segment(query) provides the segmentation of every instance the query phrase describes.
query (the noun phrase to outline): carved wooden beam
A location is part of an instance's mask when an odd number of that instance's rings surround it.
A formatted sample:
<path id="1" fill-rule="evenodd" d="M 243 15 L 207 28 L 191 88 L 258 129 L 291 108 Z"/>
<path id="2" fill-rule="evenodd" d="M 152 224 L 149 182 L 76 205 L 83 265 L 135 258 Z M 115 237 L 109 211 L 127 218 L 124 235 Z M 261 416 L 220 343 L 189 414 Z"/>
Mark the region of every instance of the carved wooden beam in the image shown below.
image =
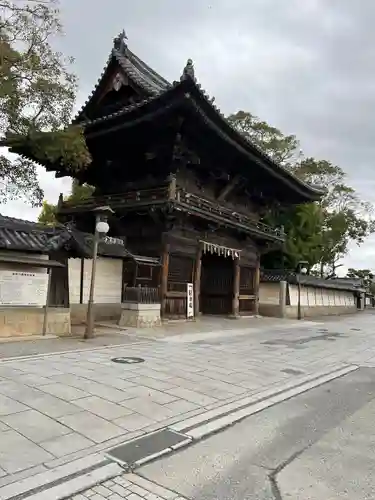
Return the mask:
<path id="1" fill-rule="evenodd" d="M 235 188 L 241 180 L 241 176 L 237 175 L 231 179 L 228 183 L 221 191 L 217 197 L 217 201 L 224 201 L 227 197 Z"/>

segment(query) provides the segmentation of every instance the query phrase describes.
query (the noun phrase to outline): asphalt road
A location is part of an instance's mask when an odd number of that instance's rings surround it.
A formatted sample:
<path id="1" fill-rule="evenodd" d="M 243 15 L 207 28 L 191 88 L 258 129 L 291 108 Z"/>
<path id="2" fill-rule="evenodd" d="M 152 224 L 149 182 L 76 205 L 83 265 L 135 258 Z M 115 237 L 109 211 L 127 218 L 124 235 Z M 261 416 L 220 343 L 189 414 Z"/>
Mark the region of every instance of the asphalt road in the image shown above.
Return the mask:
<path id="1" fill-rule="evenodd" d="M 164 459 L 150 464 L 137 471 L 143 476 L 194 500 L 242 500 L 246 499 L 269 500 L 295 500 L 374 499 L 375 493 L 375 368 L 362 368 L 357 371 L 248 418 L 242 422 L 225 431 Z"/>

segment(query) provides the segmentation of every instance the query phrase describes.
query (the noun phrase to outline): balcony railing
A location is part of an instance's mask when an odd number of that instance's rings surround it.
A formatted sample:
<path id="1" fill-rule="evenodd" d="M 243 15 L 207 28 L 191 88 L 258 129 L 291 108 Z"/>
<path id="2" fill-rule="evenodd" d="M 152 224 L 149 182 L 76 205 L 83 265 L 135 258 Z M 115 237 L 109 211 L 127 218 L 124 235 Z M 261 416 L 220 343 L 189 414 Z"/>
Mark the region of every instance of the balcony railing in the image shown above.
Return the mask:
<path id="1" fill-rule="evenodd" d="M 215 216 L 232 224 L 254 228 L 263 233 L 266 233 L 284 240 L 285 236 L 284 230 L 281 228 L 274 228 L 256 220 L 256 219 L 237 212 L 214 202 L 183 190 L 178 189 L 176 195 L 177 202 L 194 210 Z"/>
<path id="2" fill-rule="evenodd" d="M 79 202 L 66 200 L 62 202 L 59 207 L 59 212 L 61 213 L 75 211 L 85 211 L 95 207 L 109 205 L 112 209 L 130 206 L 146 205 L 157 202 L 165 202 L 169 197 L 169 186 L 168 184 L 146 189 L 129 191 L 119 194 L 115 194 L 100 196 L 93 196 Z"/>
<path id="3" fill-rule="evenodd" d="M 250 230 L 275 237 L 283 241 L 286 237 L 282 228 L 274 228 L 263 223 L 250 216 L 240 213 L 221 205 L 216 202 L 186 191 L 174 183 L 166 183 L 166 184 L 146 189 L 129 191 L 123 193 L 103 196 L 91 197 L 78 203 L 74 203 L 67 201 L 61 202 L 58 208 L 60 214 L 88 211 L 96 207 L 109 205 L 113 209 L 138 207 L 165 203 L 170 202 L 174 204 L 177 209 L 189 211 L 193 213 L 209 219 L 213 219 L 219 222 L 224 222 L 234 227 L 241 227 L 248 231 Z"/>

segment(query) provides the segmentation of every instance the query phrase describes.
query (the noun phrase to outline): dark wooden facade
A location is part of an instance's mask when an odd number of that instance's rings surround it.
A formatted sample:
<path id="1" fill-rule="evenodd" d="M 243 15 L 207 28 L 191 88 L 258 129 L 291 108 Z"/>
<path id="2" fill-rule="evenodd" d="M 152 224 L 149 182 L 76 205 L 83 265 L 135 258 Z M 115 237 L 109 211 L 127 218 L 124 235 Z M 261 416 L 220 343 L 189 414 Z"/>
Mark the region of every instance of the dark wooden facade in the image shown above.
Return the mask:
<path id="1" fill-rule="evenodd" d="M 186 317 L 187 283 L 194 283 L 195 314 L 257 314 L 260 254 L 283 244 L 284 236 L 282 228 L 274 229 L 262 223 L 262 215 L 274 204 L 295 204 L 318 199 L 322 193 L 300 181 L 266 156 L 237 132 L 226 120 L 196 81 L 192 61 L 188 62 L 179 81 L 170 84 L 129 50 L 124 34 L 116 38 L 106 68 L 94 91 L 73 122 L 84 127 L 92 162 L 88 168 L 74 174 L 78 181 L 95 187 L 94 197 L 74 206 L 60 199 L 58 215 L 61 222 L 73 221 L 78 229 L 92 232 L 94 228 L 93 208 L 107 204 L 115 211 L 109 222 L 111 236 L 125 238 L 129 252 L 160 258 L 161 266 L 148 280 L 144 278 L 137 285 L 160 287 L 162 312 L 163 316 Z M 57 176 L 71 175 L 71 171 L 60 165 L 45 163 L 47 170 L 55 170 Z M 17 151 L 29 156 L 28 151 Z"/>

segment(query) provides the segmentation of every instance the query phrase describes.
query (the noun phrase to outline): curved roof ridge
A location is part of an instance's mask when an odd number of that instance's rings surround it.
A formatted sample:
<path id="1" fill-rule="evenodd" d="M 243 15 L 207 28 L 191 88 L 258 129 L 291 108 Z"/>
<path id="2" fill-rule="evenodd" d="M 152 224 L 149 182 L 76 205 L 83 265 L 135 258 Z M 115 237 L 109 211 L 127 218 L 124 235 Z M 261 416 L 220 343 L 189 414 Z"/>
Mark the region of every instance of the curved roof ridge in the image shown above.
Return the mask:
<path id="1" fill-rule="evenodd" d="M 93 89 L 80 109 L 73 118 L 72 123 L 76 123 L 81 118 L 83 113 L 88 105 L 100 88 L 108 70 L 109 66 L 113 59 L 117 61 L 124 73 L 147 93 L 151 95 L 157 95 L 165 91 L 172 85 L 158 73 L 149 66 L 128 48 L 128 44 L 124 41 L 128 39 L 124 31 L 113 40 L 113 46 L 107 59 L 107 61 Z"/>
<path id="2" fill-rule="evenodd" d="M 301 179 L 291 172 L 285 167 L 274 160 L 265 152 L 237 129 L 227 118 L 221 111 L 219 107 L 215 103 L 215 97 L 210 97 L 208 93 L 203 88 L 196 78 L 193 63 L 189 58 L 187 64 L 184 69 L 181 77 L 181 81 L 190 79 L 200 94 L 216 112 L 226 124 L 229 127 L 236 133 L 241 140 L 245 142 L 265 160 L 277 170 L 281 171 L 281 173 L 286 174 L 296 182 L 310 190 L 314 191 L 318 194 L 324 194 L 326 190 L 323 186 L 319 186 L 308 183 Z"/>

